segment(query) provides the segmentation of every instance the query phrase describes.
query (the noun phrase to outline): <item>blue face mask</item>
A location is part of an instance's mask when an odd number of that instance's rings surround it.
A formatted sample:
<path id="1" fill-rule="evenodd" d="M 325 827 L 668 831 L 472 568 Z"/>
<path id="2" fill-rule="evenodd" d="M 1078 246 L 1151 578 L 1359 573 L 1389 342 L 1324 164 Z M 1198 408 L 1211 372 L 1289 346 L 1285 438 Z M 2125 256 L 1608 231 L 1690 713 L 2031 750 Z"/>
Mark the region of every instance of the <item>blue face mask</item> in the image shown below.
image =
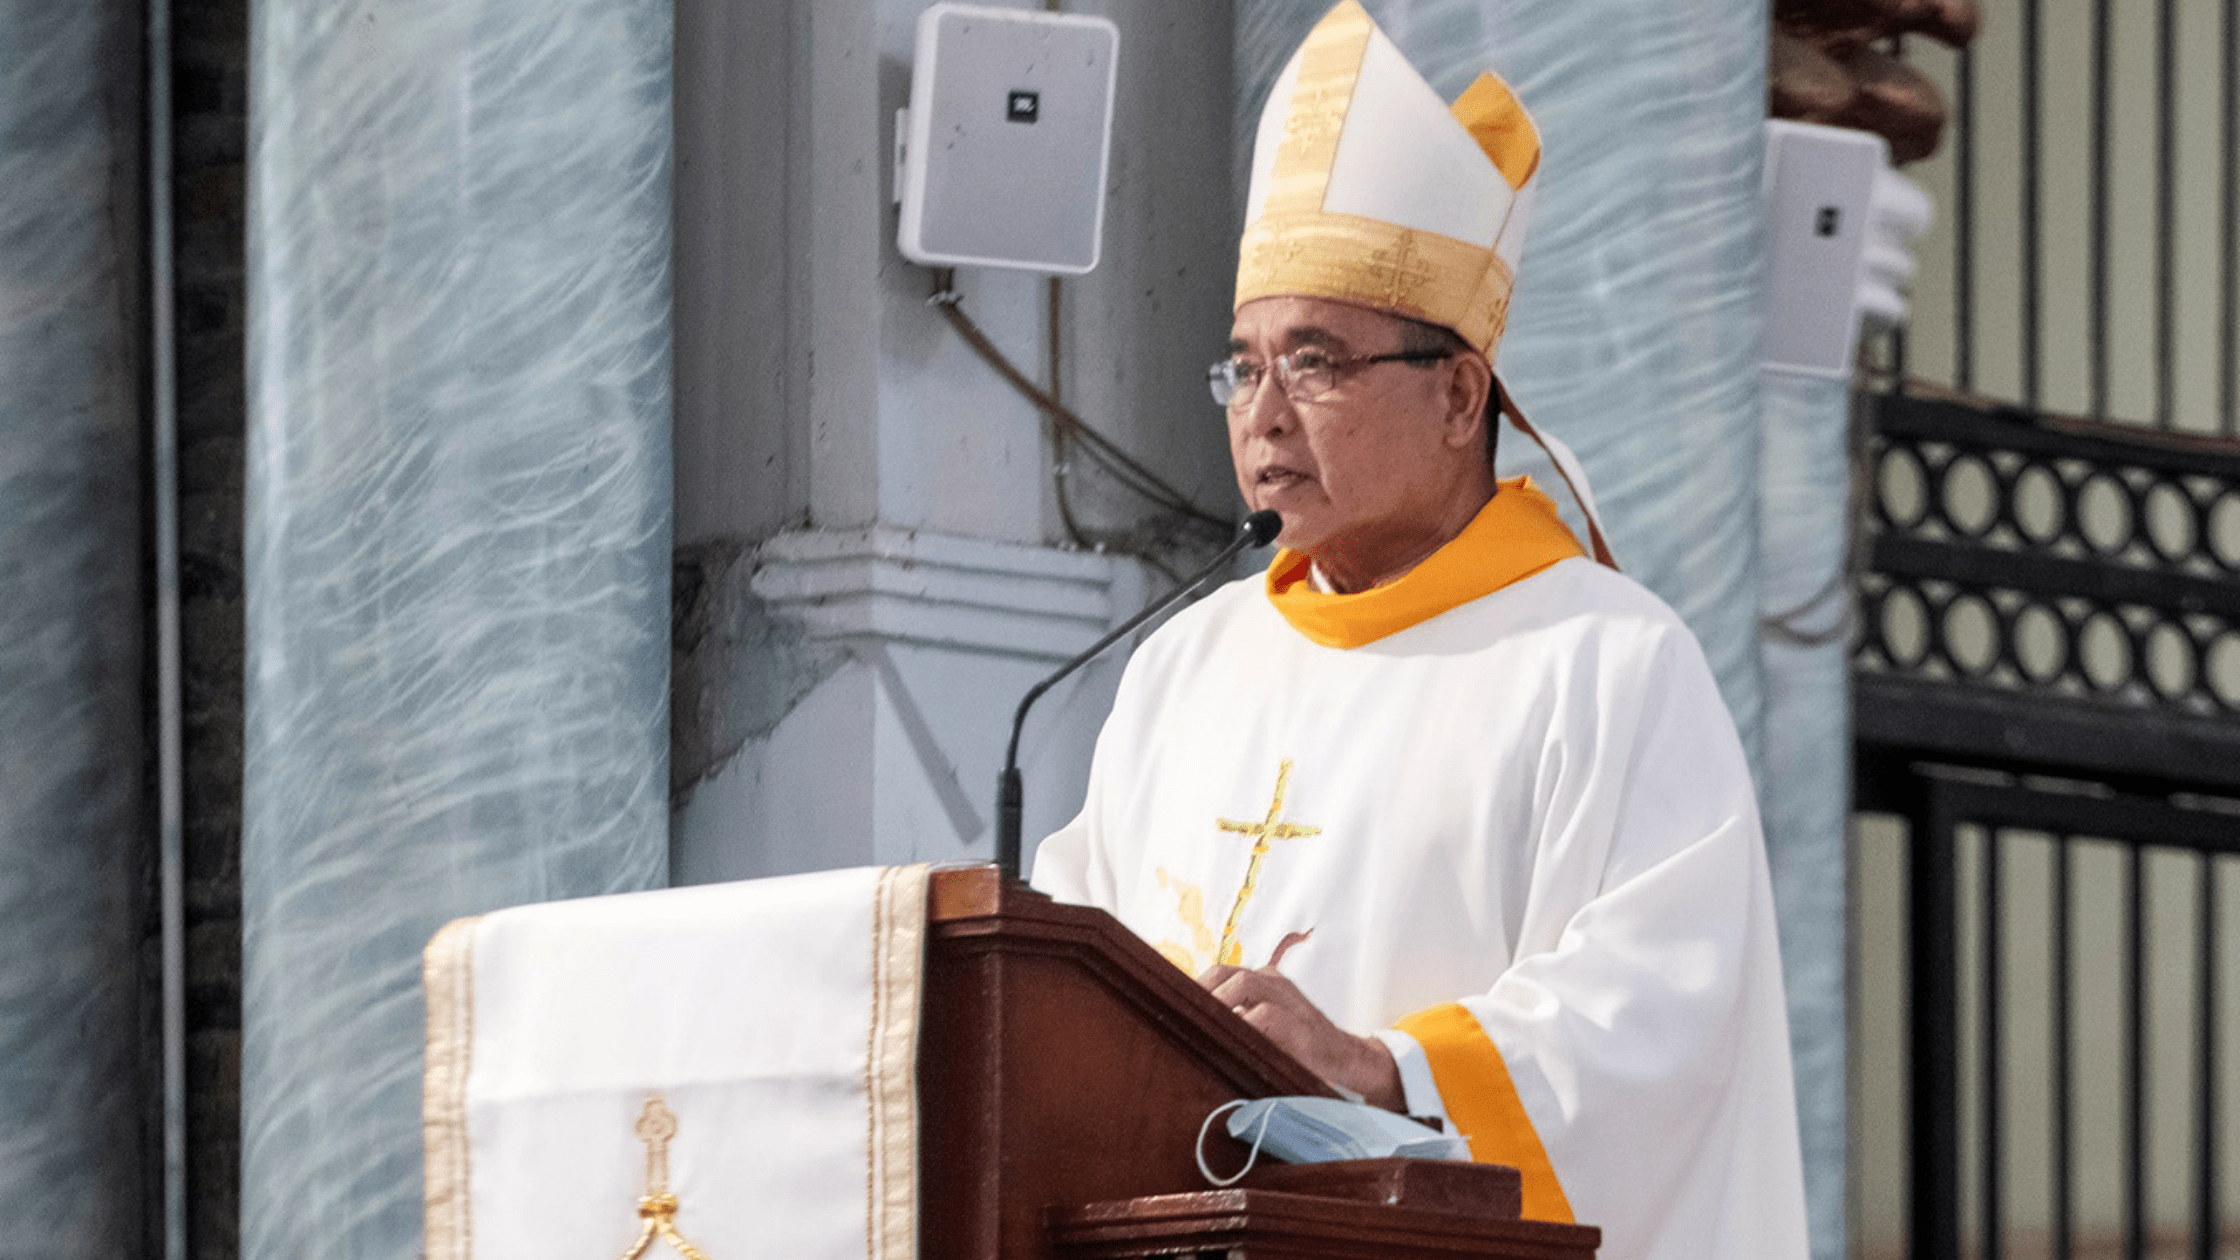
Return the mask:
<path id="1" fill-rule="evenodd" d="M 1198 1161 L 1202 1173 L 1217 1187 L 1233 1184 L 1251 1170 L 1261 1150 L 1286 1163 L 1312 1163 L 1400 1156 L 1414 1158 L 1469 1161 L 1467 1139 L 1444 1134 L 1412 1119 L 1367 1104 L 1313 1096 L 1292 1096 L 1226 1103 L 1208 1115 L 1199 1135 Z M 1225 1125 L 1232 1138 L 1252 1143 L 1252 1153 L 1243 1168 L 1227 1178 L 1216 1176 L 1205 1163 L 1202 1148 L 1205 1134 L 1224 1111 L 1233 1111 Z"/>

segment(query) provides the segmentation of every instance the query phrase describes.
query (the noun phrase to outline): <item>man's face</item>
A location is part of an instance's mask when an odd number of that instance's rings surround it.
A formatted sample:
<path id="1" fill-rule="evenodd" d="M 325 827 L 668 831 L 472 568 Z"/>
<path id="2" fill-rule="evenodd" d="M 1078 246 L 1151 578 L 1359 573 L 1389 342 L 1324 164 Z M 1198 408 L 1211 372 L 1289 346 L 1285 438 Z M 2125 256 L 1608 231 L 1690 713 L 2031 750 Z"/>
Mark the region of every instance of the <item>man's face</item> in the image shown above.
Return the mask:
<path id="1" fill-rule="evenodd" d="M 1410 549 L 1451 515 L 1458 477 L 1470 474 L 1470 454 L 1451 439 L 1455 362 L 1448 360 L 1425 364 L 1390 362 L 1343 368 L 1328 394 L 1310 403 L 1288 399 L 1271 365 L 1278 356 L 1311 346 L 1338 360 L 1402 350 L 1402 320 L 1349 304 L 1313 298 L 1269 297 L 1246 303 L 1234 315 L 1230 353 L 1268 370 L 1248 404 L 1228 408 L 1227 423 L 1231 454 L 1241 494 L 1253 510 L 1274 509 L 1283 516 L 1282 545 L 1325 562 L 1348 561 L 1348 568 L 1415 561 Z"/>

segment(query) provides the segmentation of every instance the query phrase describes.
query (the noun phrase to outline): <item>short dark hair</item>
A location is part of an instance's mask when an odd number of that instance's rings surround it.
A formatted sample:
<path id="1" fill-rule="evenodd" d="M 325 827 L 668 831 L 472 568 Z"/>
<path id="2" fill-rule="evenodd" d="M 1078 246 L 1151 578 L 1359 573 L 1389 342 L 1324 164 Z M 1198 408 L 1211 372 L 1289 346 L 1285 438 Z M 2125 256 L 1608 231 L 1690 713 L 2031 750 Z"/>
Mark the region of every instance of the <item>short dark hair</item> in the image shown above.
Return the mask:
<path id="1" fill-rule="evenodd" d="M 1453 356 L 1472 355 L 1477 353 L 1461 336 L 1448 327 L 1404 317 L 1397 317 L 1401 325 L 1401 350 L 1410 353 L 1437 352 Z M 1497 451 L 1498 437 L 1502 413 L 1502 387 L 1497 377 L 1491 381 L 1484 412 L 1486 457 L 1489 467 L 1493 464 Z"/>

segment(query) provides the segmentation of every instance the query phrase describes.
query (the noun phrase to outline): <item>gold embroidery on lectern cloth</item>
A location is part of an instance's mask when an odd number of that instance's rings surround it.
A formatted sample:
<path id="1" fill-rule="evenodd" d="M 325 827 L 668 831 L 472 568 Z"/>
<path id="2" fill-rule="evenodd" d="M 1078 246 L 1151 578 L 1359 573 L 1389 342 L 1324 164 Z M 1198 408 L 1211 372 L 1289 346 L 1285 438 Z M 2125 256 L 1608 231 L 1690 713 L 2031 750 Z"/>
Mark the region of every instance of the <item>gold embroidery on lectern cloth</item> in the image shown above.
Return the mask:
<path id="1" fill-rule="evenodd" d="M 646 1148 L 646 1178 L 644 1195 L 640 1198 L 637 1211 L 641 1221 L 640 1234 L 619 1260 L 640 1260 L 658 1235 L 687 1260 L 710 1260 L 678 1231 L 673 1220 L 680 1206 L 677 1197 L 669 1188 L 668 1148 L 678 1128 L 677 1118 L 659 1092 L 650 1095 L 632 1129 Z"/>
<path id="2" fill-rule="evenodd" d="M 1246 872 L 1223 930 L 1216 958 L 1217 963 L 1242 966 L 1242 948 L 1238 933 L 1242 914 L 1256 891 L 1264 861 L 1271 850 L 1273 841 L 1303 838 L 1321 833 L 1319 827 L 1280 822 L 1293 761 L 1286 759 L 1280 763 L 1273 799 L 1264 820 L 1259 823 L 1246 823 L 1225 819 L 1215 820 L 1219 831 L 1252 836 L 1254 841 Z"/>

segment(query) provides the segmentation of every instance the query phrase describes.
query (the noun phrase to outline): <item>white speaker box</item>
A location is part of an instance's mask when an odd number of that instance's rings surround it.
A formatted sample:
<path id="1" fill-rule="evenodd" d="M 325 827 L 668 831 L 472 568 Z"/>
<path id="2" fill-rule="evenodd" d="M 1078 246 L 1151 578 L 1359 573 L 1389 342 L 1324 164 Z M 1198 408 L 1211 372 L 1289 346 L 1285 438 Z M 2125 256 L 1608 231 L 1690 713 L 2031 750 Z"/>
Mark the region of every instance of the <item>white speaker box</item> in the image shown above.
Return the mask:
<path id="1" fill-rule="evenodd" d="M 1766 184 L 1772 233 L 1762 365 L 1769 370 L 1848 379 L 1860 329 L 1859 286 L 1877 173 L 1887 165 L 1887 144 L 1880 136 L 1857 130 L 1774 120 L 1767 124 Z"/>
<path id="2" fill-rule="evenodd" d="M 897 245 L 905 256 L 920 264 L 997 266 L 1064 274 L 1085 274 L 1099 259 L 1114 96 L 1118 28 L 1106 18 L 946 3 L 933 4 L 919 18 L 910 104 L 897 118 L 897 193 L 901 208 Z"/>

